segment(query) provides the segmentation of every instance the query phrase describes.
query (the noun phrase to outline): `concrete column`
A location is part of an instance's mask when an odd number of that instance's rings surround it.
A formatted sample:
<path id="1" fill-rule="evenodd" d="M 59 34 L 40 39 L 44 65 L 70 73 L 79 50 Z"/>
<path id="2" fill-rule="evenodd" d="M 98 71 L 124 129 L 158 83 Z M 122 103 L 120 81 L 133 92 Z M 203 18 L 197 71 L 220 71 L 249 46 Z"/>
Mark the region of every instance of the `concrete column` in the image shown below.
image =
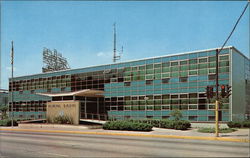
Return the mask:
<path id="1" fill-rule="evenodd" d="M 87 108 L 86 110 L 87 107 L 86 98 L 85 96 L 84 104 L 84 108 L 85 118 L 87 118 Z"/>

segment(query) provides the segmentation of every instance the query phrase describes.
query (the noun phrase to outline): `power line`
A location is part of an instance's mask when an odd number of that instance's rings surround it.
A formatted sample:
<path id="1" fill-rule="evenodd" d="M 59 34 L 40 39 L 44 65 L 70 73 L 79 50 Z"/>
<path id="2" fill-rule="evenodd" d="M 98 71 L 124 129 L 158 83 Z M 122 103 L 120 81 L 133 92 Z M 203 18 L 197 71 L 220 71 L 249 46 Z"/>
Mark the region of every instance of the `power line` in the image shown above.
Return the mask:
<path id="1" fill-rule="evenodd" d="M 231 32 L 226 40 L 218 52 L 218 54 L 219 54 L 226 44 L 230 38 L 237 26 L 240 20 L 244 14 L 248 6 L 250 1 L 248 1 L 243 11 L 238 19 Z"/>

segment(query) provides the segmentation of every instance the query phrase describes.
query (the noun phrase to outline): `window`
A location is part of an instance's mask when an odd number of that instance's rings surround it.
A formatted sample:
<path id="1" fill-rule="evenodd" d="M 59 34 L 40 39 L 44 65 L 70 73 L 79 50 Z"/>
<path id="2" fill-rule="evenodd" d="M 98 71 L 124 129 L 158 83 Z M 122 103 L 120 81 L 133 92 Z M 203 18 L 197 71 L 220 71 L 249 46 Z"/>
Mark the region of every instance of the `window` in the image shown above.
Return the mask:
<path id="1" fill-rule="evenodd" d="M 201 58 L 203 59 L 199 59 L 199 63 L 203 63 L 207 62 L 207 58 Z"/>
<path id="2" fill-rule="evenodd" d="M 19 91 L 19 94 L 23 94 L 23 91 Z"/>
<path id="3" fill-rule="evenodd" d="M 189 64 L 196 64 L 197 63 L 197 59 L 190 59 L 189 62 Z"/>
<path id="4" fill-rule="evenodd" d="M 188 78 L 189 77 L 180 77 L 179 80 L 179 82 L 187 82 Z"/>
<path id="5" fill-rule="evenodd" d="M 146 85 L 152 85 L 153 84 L 153 80 L 146 80 Z"/>
<path id="6" fill-rule="evenodd" d="M 171 62 L 171 66 L 177 66 L 178 64 L 178 62 Z"/>
<path id="7" fill-rule="evenodd" d="M 124 86 L 130 86 L 131 84 L 131 82 L 124 82 Z"/>
<path id="8" fill-rule="evenodd" d="M 162 79 L 162 83 L 166 83 L 164 84 L 169 83 L 170 78 L 164 78 L 166 79 Z"/>
<path id="9" fill-rule="evenodd" d="M 212 75 L 208 75 L 208 79 L 211 80 L 215 80 L 216 79 L 216 75 L 214 74 Z"/>
<path id="10" fill-rule="evenodd" d="M 31 94 L 34 94 L 34 90 L 31 90 Z"/>
<path id="11" fill-rule="evenodd" d="M 186 61 L 180 61 L 180 65 L 185 65 L 189 62 Z"/>

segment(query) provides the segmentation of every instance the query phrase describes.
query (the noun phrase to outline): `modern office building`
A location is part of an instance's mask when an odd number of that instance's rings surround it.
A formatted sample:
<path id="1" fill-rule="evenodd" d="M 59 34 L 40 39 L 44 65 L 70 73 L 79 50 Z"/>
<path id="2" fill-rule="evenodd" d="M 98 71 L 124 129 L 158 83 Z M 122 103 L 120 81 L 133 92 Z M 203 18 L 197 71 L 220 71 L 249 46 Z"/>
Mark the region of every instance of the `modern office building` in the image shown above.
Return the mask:
<path id="1" fill-rule="evenodd" d="M 215 117 L 214 108 L 214 100 L 208 100 L 206 97 L 206 89 L 207 85 L 215 85 L 216 49 L 210 49 L 170 55 L 118 63 L 61 71 L 44 73 L 18 77 L 14 78 L 12 83 L 10 79 L 9 90 L 13 92 L 13 102 L 8 102 L 11 107 L 13 104 L 14 116 L 17 118 L 46 118 L 46 113 L 47 103 L 73 100 L 79 102 L 79 118 L 88 118 L 93 114 L 106 114 L 109 118 L 124 119 L 158 119 L 171 118 L 170 114 L 172 110 L 178 109 L 182 112 L 184 120 L 189 120 L 193 122 L 207 122 L 214 121 Z M 226 121 L 244 119 L 250 112 L 250 84 L 249 59 L 235 48 L 231 46 L 223 49 L 219 56 L 219 85 L 232 85 L 232 95 L 228 98 L 222 99 L 223 103 L 220 105 L 219 118 L 222 121 Z M 58 105 L 51 105 L 47 107 L 61 107 Z M 70 103 L 63 106 L 70 107 Z M 13 91 L 11 89 L 13 83 Z"/>
<path id="2" fill-rule="evenodd" d="M 0 89 L 0 106 L 7 106 L 8 104 L 8 91 L 3 89 Z"/>

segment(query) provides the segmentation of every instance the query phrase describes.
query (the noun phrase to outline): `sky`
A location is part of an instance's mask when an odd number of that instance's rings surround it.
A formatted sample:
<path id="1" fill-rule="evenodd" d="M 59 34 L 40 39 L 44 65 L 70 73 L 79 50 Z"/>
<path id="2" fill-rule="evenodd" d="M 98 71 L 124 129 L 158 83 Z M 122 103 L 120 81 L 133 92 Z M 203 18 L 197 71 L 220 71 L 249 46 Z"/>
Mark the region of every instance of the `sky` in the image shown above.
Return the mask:
<path id="1" fill-rule="evenodd" d="M 213 1 L 184 1 L 180 2 L 176 1 L 121 1 L 45 1 L 0 1 L 1 5 L 1 63 L 2 75 L 0 88 L 8 89 L 8 79 L 11 75 L 10 54 L 12 39 L 14 42 L 15 57 L 14 62 L 14 76 L 21 76 L 41 73 L 43 65 L 42 58 L 42 52 L 44 47 L 51 49 L 55 49 L 66 57 L 71 68 L 78 68 L 112 63 L 113 41 L 113 23 L 116 22 L 117 36 L 117 48 L 120 52 L 122 45 L 124 49 L 120 62 L 170 54 L 199 50 L 221 47 L 228 36 L 246 4 L 246 1 L 223 1 L 219 2 Z M 230 40 L 228 41 L 227 46 L 234 46 L 245 55 L 249 58 L 249 7 L 242 18 Z"/>

